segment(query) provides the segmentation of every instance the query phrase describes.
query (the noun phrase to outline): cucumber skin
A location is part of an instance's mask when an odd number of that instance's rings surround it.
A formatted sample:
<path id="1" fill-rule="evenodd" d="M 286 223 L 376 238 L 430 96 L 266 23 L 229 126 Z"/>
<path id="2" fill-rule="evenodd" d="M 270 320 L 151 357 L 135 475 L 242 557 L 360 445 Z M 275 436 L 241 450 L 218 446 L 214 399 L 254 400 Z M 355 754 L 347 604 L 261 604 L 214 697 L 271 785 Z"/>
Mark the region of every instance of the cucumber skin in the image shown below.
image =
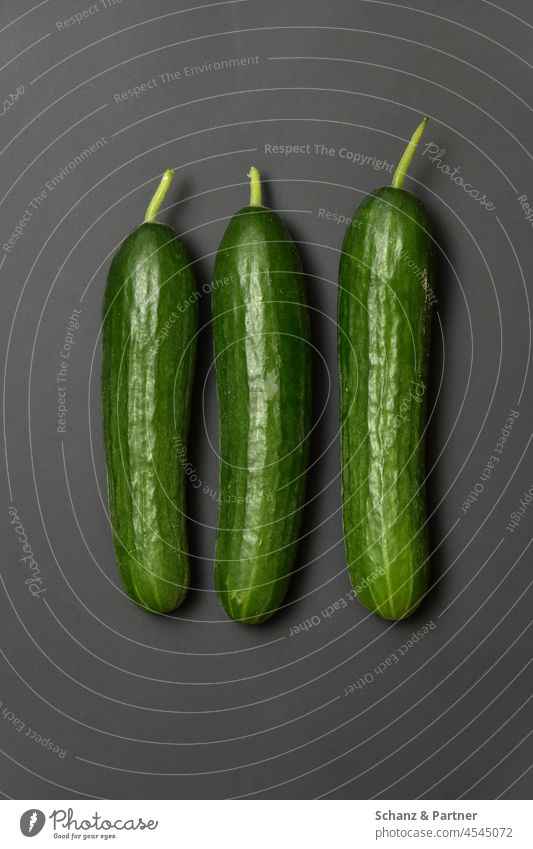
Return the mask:
<path id="1" fill-rule="evenodd" d="M 215 584 L 220 603 L 232 620 L 255 625 L 268 619 L 283 602 L 293 568 L 305 494 L 311 407 L 309 320 L 301 262 L 287 229 L 277 214 L 263 207 L 245 207 L 232 218 L 219 247 L 215 264 L 212 304 L 215 358 L 220 429 L 220 501 L 215 560 Z"/>
<path id="2" fill-rule="evenodd" d="M 103 308 L 102 355 L 102 391 L 104 438 L 110 511 L 115 550 L 124 589 L 137 604 L 154 612 L 173 611 L 186 597 L 189 585 L 189 568 L 185 519 L 185 472 L 178 458 L 178 446 L 187 444 L 191 392 L 195 358 L 198 321 L 197 291 L 188 256 L 172 228 L 158 223 L 143 223 L 126 238 L 113 259 L 109 272 Z"/>
<path id="3" fill-rule="evenodd" d="M 339 271 L 339 362 L 340 374 L 342 494 L 345 543 L 350 578 L 360 600 L 371 611 L 388 620 L 404 619 L 413 613 L 427 590 L 429 553 L 424 488 L 425 472 L 424 435 L 430 320 L 429 294 L 433 289 L 433 260 L 430 227 L 422 203 L 410 192 L 386 186 L 370 195 L 359 208 L 345 236 Z"/>

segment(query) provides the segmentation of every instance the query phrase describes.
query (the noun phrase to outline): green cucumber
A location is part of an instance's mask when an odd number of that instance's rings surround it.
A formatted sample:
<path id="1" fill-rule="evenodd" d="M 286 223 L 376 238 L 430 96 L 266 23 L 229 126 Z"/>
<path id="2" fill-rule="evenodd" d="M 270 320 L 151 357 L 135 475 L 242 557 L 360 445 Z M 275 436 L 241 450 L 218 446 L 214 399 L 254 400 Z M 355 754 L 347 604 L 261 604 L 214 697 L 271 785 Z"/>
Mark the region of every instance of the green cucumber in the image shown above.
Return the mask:
<path id="1" fill-rule="evenodd" d="M 137 604 L 153 612 L 173 611 L 188 594 L 189 570 L 185 516 L 185 474 L 176 451 L 187 442 L 198 316 L 197 291 L 188 256 L 173 228 L 156 222 L 156 215 L 173 176 L 173 171 L 166 171 L 148 209 L 144 222 L 129 234 L 114 257 L 109 272 L 103 308 L 102 351 L 102 395 L 104 438 L 111 523 L 115 550 L 124 589 Z"/>
<path id="2" fill-rule="evenodd" d="M 404 177 L 426 123 L 426 118 L 415 132 L 395 172 L 391 186 L 378 189 L 366 198 L 355 214 L 345 236 L 339 269 L 338 340 L 340 379 L 342 497 L 345 544 L 349 574 L 358 597 L 367 608 L 385 619 L 396 620 L 410 616 L 427 592 L 429 556 L 424 486 L 425 476 L 424 437 L 430 318 L 433 285 L 432 232 L 422 204 L 413 194 L 402 189 Z"/>
<path id="3" fill-rule="evenodd" d="M 311 410 L 309 320 L 300 258 L 285 225 L 276 213 L 262 206 L 259 172 L 251 168 L 251 203 L 231 218 L 216 256 L 212 302 L 215 361 L 220 429 L 220 503 L 215 556 L 215 581 L 218 598 L 230 618 L 253 625 L 265 621 L 280 607 L 286 593 L 294 563 L 304 498 Z"/>

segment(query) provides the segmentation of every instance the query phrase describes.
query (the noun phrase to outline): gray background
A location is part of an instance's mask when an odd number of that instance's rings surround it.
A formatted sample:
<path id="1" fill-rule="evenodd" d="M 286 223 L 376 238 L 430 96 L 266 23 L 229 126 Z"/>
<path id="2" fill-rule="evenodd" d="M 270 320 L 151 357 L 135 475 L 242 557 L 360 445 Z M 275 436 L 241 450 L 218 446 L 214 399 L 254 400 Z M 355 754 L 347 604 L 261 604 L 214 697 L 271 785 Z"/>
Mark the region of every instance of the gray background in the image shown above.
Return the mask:
<path id="1" fill-rule="evenodd" d="M 375 0 L 247 0 L 204 4 L 190 0 L 123 0 L 62 31 L 55 23 L 91 5 L 57 0 L 3 0 L 0 7 L 3 96 L 23 84 L 25 92 L 1 118 L 1 240 L 4 244 L 34 195 L 75 156 L 101 136 L 103 147 L 64 177 L 34 213 L 11 253 L 1 250 L 3 303 L 0 320 L 5 356 L 0 691 L 0 792 L 13 798 L 211 798 L 216 797 L 329 798 L 525 798 L 531 793 L 530 583 L 532 506 L 511 534 L 505 527 L 533 482 L 531 455 L 530 287 L 533 233 L 516 198 L 533 191 L 531 119 L 533 9 L 528 1 L 413 0 L 405 4 Z M 143 213 L 157 176 L 169 165 L 178 170 L 161 219 L 177 227 L 194 258 L 198 284 L 209 283 L 215 251 L 229 216 L 247 201 L 246 172 L 253 162 L 264 172 L 267 201 L 281 211 L 301 249 L 307 276 L 317 354 L 315 377 L 315 430 L 304 535 L 286 608 L 267 624 L 251 630 L 225 620 L 213 592 L 212 559 L 216 503 L 209 494 L 190 494 L 194 591 L 173 617 L 146 616 L 124 597 L 118 582 L 106 512 L 98 385 L 100 307 L 110 255 Z M 428 455 L 433 591 L 410 622 L 386 624 L 352 601 L 329 617 L 322 612 L 349 592 L 341 535 L 335 347 L 336 273 L 344 228 L 319 216 L 320 208 L 348 216 L 370 190 L 390 180 L 387 172 L 341 158 L 340 148 L 395 163 L 417 122 L 430 115 L 425 141 L 445 149 L 442 159 L 496 205 L 491 213 L 469 196 L 420 150 L 407 183 L 428 205 L 439 249 L 438 301 L 434 324 Z M 202 483 L 217 490 L 216 429 L 208 296 L 201 298 L 202 320 L 190 459 Z M 83 311 L 69 362 L 67 433 L 57 434 L 57 372 L 68 317 L 74 307 Z M 14 504 L 40 566 L 45 592 L 33 599 L 24 581 L 29 575 L 7 510 Z M 511 409 L 519 412 L 499 463 L 467 513 L 461 506 L 480 479 Z M 186 77 L 184 67 L 236 57 L 260 57 L 254 64 Z M 113 94 L 179 69 L 183 77 L 117 104 Z M 265 152 L 264 144 L 310 144 L 312 153 L 285 157 Z M 423 626 L 429 631 L 383 674 L 374 672 Z M 63 758 L 39 744 L 36 733 L 67 751 Z M 291 628 L 308 619 L 318 624 L 291 637 Z M 314 143 L 336 149 L 333 156 L 315 155 Z M 346 697 L 344 687 L 360 678 L 365 684 Z"/>

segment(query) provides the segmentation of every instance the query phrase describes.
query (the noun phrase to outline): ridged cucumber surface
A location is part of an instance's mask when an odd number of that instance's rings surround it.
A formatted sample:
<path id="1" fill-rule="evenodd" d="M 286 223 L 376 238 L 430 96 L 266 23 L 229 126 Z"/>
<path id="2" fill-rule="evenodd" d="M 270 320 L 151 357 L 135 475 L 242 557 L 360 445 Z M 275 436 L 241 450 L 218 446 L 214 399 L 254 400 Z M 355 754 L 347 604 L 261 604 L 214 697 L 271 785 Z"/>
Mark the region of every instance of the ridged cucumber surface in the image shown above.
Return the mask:
<path id="1" fill-rule="evenodd" d="M 173 229 L 155 221 L 157 211 L 172 178 L 172 171 L 167 171 L 146 214 L 145 221 L 126 238 L 113 259 L 109 272 L 103 308 L 102 389 L 104 436 L 110 512 L 115 550 L 123 585 L 128 595 L 139 605 L 153 612 L 173 611 L 185 598 L 189 585 L 189 565 L 185 513 L 185 474 L 177 453 L 187 442 L 198 316 L 195 283 L 188 255 Z"/>
<path id="2" fill-rule="evenodd" d="M 250 625 L 265 621 L 280 607 L 286 594 L 294 564 L 305 493 L 311 406 L 309 320 L 300 256 L 282 220 L 275 212 L 262 206 L 258 170 L 251 169 L 251 203 L 231 218 L 216 257 L 212 303 L 215 361 L 219 411 L 221 468 L 220 502 L 215 561 L 215 583 L 220 602 L 230 618 Z"/>
<path id="3" fill-rule="evenodd" d="M 424 438 L 431 302 L 434 284 L 431 229 L 421 201 L 402 187 L 405 173 L 424 128 L 424 120 L 415 133 L 393 178 L 392 186 L 376 190 L 361 204 L 345 234 L 339 273 L 338 343 L 340 376 L 342 497 L 345 544 L 349 573 L 357 595 L 368 609 L 386 619 L 394 620 L 408 617 L 418 606 L 427 590 L 429 558 L 425 493 L 425 455 Z"/>

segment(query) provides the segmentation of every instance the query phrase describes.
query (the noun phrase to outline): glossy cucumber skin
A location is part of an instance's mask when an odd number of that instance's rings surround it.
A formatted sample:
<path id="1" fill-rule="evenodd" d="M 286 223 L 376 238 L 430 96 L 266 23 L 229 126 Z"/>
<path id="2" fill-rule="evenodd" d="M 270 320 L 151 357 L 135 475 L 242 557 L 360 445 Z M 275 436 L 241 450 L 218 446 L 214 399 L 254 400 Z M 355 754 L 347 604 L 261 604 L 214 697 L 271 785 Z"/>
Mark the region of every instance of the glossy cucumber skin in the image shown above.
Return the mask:
<path id="1" fill-rule="evenodd" d="M 430 227 L 422 203 L 407 190 L 385 187 L 374 192 L 362 203 L 348 228 L 343 245 L 339 275 L 339 346 L 343 522 L 348 569 L 357 595 L 368 609 L 388 620 L 407 618 L 417 608 L 427 589 L 429 556 L 424 489 L 425 472 L 424 437 L 431 301 L 433 289 L 433 263 Z"/>
<path id="2" fill-rule="evenodd" d="M 178 457 L 178 449 L 187 443 L 198 317 L 197 291 L 188 256 L 171 227 L 157 223 L 143 223 L 126 238 L 113 259 L 109 272 L 103 308 L 102 350 L 102 393 L 104 437 L 110 512 L 115 550 L 123 585 L 128 595 L 142 607 L 155 612 L 173 611 L 186 596 L 189 585 L 189 568 L 185 519 L 185 473 Z"/>
<path id="3" fill-rule="evenodd" d="M 309 321 L 301 262 L 291 237 L 277 213 L 262 207 L 245 207 L 232 218 L 216 256 L 212 304 L 215 360 L 220 429 L 220 501 L 215 560 L 215 583 L 220 602 L 231 619 L 252 625 L 265 621 L 279 608 L 287 591 L 295 557 L 305 491 L 311 407 Z"/>

